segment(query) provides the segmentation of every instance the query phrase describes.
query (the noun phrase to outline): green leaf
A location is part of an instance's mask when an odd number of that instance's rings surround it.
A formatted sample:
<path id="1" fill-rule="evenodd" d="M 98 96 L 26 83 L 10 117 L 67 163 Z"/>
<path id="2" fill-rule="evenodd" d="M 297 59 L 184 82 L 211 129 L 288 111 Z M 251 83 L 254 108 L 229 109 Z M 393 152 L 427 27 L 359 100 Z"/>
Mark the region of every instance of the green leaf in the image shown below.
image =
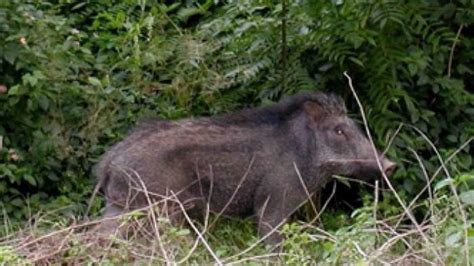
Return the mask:
<path id="1" fill-rule="evenodd" d="M 24 180 L 25 180 L 30 184 L 33 186 L 36 186 L 37 184 L 35 178 L 31 175 L 27 174 L 23 176 Z"/>
<path id="2" fill-rule="evenodd" d="M 474 190 L 468 190 L 470 191 L 462 192 L 459 196 L 460 200 L 464 203 L 470 205 L 474 205 Z"/>
<path id="3" fill-rule="evenodd" d="M 362 61 L 354 57 L 349 57 L 349 60 L 353 62 L 362 67 L 364 67 L 364 65 Z"/>
<path id="4" fill-rule="evenodd" d="M 473 181 L 474 179 L 474 174 L 463 174 L 455 178 L 461 182 L 466 182 Z M 471 157 L 467 157 L 467 158 L 472 159 Z"/>
<path id="5" fill-rule="evenodd" d="M 21 93 L 21 89 L 20 85 L 16 85 L 12 87 L 8 90 L 8 95 L 19 95 L 23 93 Z"/>
<path id="6" fill-rule="evenodd" d="M 448 236 L 445 241 L 446 246 L 450 247 L 457 243 L 461 240 L 461 236 L 462 236 L 460 232 L 456 232 Z"/>
<path id="7" fill-rule="evenodd" d="M 346 186 L 350 188 L 351 186 L 351 185 L 348 178 L 342 176 L 334 175 L 333 177 L 338 181 L 345 185 Z"/>
<path id="8" fill-rule="evenodd" d="M 38 78 L 35 76 L 28 73 L 23 76 L 23 82 L 24 80 L 23 84 L 29 83 L 31 87 L 33 87 L 37 84 Z"/>
<path id="9" fill-rule="evenodd" d="M 434 188 L 434 191 L 437 191 L 444 187 L 448 186 L 449 185 L 453 182 L 453 179 L 449 178 L 447 178 L 437 183 Z"/>
<path id="10" fill-rule="evenodd" d="M 44 95 L 40 95 L 39 97 L 38 95 L 37 101 L 39 105 L 43 111 L 47 111 L 49 107 L 49 102 L 50 102 L 48 98 Z"/>
<path id="11" fill-rule="evenodd" d="M 474 228 L 469 228 L 468 231 L 468 237 L 474 237 Z"/>
<path id="12" fill-rule="evenodd" d="M 409 64 L 408 67 L 409 72 L 411 76 L 413 76 L 417 73 L 418 69 L 418 66 L 415 64 Z"/>
<path id="13" fill-rule="evenodd" d="M 24 207 L 24 203 L 22 199 L 20 198 L 15 198 L 15 199 L 9 202 L 12 205 L 18 207 Z"/>
<path id="14" fill-rule="evenodd" d="M 91 84 L 98 87 L 102 87 L 102 84 L 100 80 L 94 77 L 89 77 L 88 80 Z"/>
<path id="15" fill-rule="evenodd" d="M 182 230 L 178 230 L 176 233 L 176 236 L 185 236 L 190 234 L 190 230 L 188 229 L 180 229 Z"/>
<path id="16" fill-rule="evenodd" d="M 448 140 L 454 143 L 457 142 L 457 136 L 453 135 L 448 135 L 447 137 L 447 141 Z"/>
<path id="17" fill-rule="evenodd" d="M 36 79 L 41 80 L 46 78 L 47 77 L 43 74 L 44 73 L 38 70 L 34 70 L 36 71 L 33 71 L 33 75 Z"/>

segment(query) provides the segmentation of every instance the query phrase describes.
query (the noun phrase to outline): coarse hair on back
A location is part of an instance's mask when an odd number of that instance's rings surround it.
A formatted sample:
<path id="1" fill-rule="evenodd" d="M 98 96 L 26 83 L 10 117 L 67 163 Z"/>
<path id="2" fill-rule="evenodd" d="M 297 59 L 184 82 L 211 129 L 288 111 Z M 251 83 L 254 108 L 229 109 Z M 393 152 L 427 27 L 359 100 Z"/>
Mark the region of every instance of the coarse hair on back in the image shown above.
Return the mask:
<path id="1" fill-rule="evenodd" d="M 302 91 L 294 95 L 286 97 L 279 102 L 268 106 L 246 109 L 236 113 L 225 114 L 212 118 L 213 121 L 220 124 L 229 125 L 238 125 L 247 124 L 251 125 L 264 124 L 275 124 L 286 120 L 290 118 L 296 113 L 301 111 L 305 102 L 313 102 L 318 104 L 325 113 L 333 115 L 343 115 L 347 113 L 345 105 L 342 98 L 332 93 Z"/>
<path id="2" fill-rule="evenodd" d="M 291 96 L 286 96 L 279 102 L 266 106 L 245 109 L 237 112 L 223 114 L 212 117 L 204 117 L 200 119 L 196 119 L 195 122 L 199 123 L 199 121 L 210 125 L 213 123 L 220 126 L 252 126 L 269 124 L 274 125 L 286 121 L 302 110 L 305 102 L 312 102 L 317 103 L 326 114 L 339 115 L 343 115 L 347 113 L 345 105 L 342 98 L 333 93 L 301 91 Z M 148 118 L 140 121 L 131 132 L 136 133 L 147 131 L 151 133 L 158 130 L 166 130 L 180 124 L 180 121 L 173 121 L 155 118 Z"/>

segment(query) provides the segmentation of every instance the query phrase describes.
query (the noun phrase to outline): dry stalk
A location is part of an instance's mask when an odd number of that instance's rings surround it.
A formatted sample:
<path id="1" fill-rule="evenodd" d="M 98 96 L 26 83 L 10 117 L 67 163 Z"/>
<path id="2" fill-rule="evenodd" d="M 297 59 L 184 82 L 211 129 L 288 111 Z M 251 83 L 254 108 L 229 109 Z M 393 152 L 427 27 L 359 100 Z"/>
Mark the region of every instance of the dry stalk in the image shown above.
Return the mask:
<path id="1" fill-rule="evenodd" d="M 200 235 L 204 235 L 210 226 L 209 227 L 210 207 L 209 203 L 212 195 L 213 189 L 213 174 L 212 165 L 209 165 L 211 183 L 210 186 L 210 190 L 207 201 L 206 205 L 206 209 L 204 221 L 204 225 L 202 230 L 200 233 Z M 198 233 L 197 236 L 190 250 L 181 260 L 177 262 L 177 264 L 181 264 L 187 261 L 192 255 L 196 249 L 200 241 L 199 235 Z M 196 164 L 196 168 L 197 178 L 198 179 L 201 191 L 201 197 L 204 198 L 204 193 L 202 189 L 202 185 L 200 181 L 201 180 L 199 171 L 197 162 Z"/>
<path id="2" fill-rule="evenodd" d="M 181 264 L 185 262 L 191 257 L 198 245 L 200 240 L 199 235 L 198 233 L 193 245 L 188 254 L 184 256 L 181 260 L 177 262 L 177 264 Z M 208 203 L 206 205 L 206 212 L 205 216 L 203 229 L 200 233 L 200 235 L 204 235 L 209 227 L 209 219 L 210 211 L 209 200 Z"/>
<path id="3" fill-rule="evenodd" d="M 155 202 L 152 206 L 148 206 L 141 208 L 139 208 L 129 213 L 120 214 L 116 216 L 106 217 L 92 221 L 90 221 L 66 227 L 67 228 L 60 229 L 34 239 L 18 244 L 15 248 L 16 250 L 20 250 L 41 241 L 65 232 L 77 230 L 83 228 L 89 227 L 106 221 L 114 220 L 119 219 L 123 217 L 127 217 L 131 213 L 135 212 L 146 211 L 157 206 L 163 203 L 161 201 Z"/>
<path id="4" fill-rule="evenodd" d="M 377 221 L 377 225 L 382 226 L 388 229 L 388 233 L 387 231 L 382 231 L 382 229 L 377 229 L 378 232 L 384 232 L 387 234 L 389 234 L 397 236 L 399 235 L 399 232 L 398 232 L 393 228 L 386 223 L 385 223 L 381 221 Z M 409 250 L 414 251 L 415 251 L 413 247 L 408 242 L 405 238 L 401 238 L 400 240 L 407 246 Z"/>
<path id="5" fill-rule="evenodd" d="M 379 198 L 379 182 L 377 179 L 375 182 L 375 188 L 374 192 L 375 196 L 374 198 L 373 215 L 373 221 L 377 221 L 377 214 Z M 374 245 L 375 245 L 378 243 L 379 237 L 377 225 L 378 225 L 377 222 L 375 222 L 374 224 L 375 236 L 375 240 L 376 238 Z"/>
<path id="6" fill-rule="evenodd" d="M 365 255 L 365 253 L 355 241 L 351 241 L 351 243 L 355 246 L 357 251 L 362 255 L 364 259 L 367 259 L 368 257 L 366 253 Z"/>
<path id="7" fill-rule="evenodd" d="M 188 223 L 198 236 L 201 241 L 206 248 L 214 259 L 218 265 L 223 265 L 221 261 L 217 256 L 203 236 L 199 231 L 187 213 L 185 208 L 184 207 L 184 206 L 179 200 L 176 195 L 172 190 L 171 193 L 173 197 L 174 197 Z"/>
<path id="8" fill-rule="evenodd" d="M 71 231 L 72 232 L 68 232 L 68 233 L 64 238 L 56 249 L 56 250 L 53 251 L 45 255 L 40 256 L 40 257 L 29 260 L 29 262 L 34 264 L 39 263 L 58 254 L 62 251 L 64 246 L 69 239 L 73 232 Z"/>
<path id="9" fill-rule="evenodd" d="M 318 220 L 320 219 L 320 217 L 324 212 L 329 204 L 330 200 L 331 201 L 335 194 L 336 190 L 337 182 L 334 182 L 333 188 L 331 193 L 327 200 L 326 200 L 324 204 L 319 212 L 316 212 L 317 215 L 308 223 L 306 224 L 309 225 L 310 225 L 314 223 Z M 306 227 L 306 225 L 304 226 Z"/>
<path id="10" fill-rule="evenodd" d="M 474 137 L 470 137 L 466 142 L 462 144 L 459 148 L 446 158 L 445 163 L 446 164 L 451 161 L 454 157 L 466 147 L 470 144 L 470 142 L 474 140 Z M 433 175 L 432 180 L 443 170 L 443 165 L 441 165 L 435 172 Z"/>
<path id="11" fill-rule="evenodd" d="M 382 154 L 382 155 L 386 156 L 385 155 L 388 151 L 397 135 L 398 135 L 401 129 L 403 128 L 404 124 L 402 123 L 400 123 L 397 129 L 393 135 L 392 135 L 387 144 Z"/>
<path id="12" fill-rule="evenodd" d="M 361 180 L 353 178 L 336 175 L 333 175 L 334 178 L 338 180 L 347 181 L 357 183 L 368 187 L 373 188 L 375 189 L 376 187 L 372 184 L 368 182 Z M 378 188 L 380 190 L 384 191 L 384 189 L 382 189 Z"/>
<path id="13" fill-rule="evenodd" d="M 305 223 L 304 226 L 307 226 L 305 227 L 310 228 L 317 231 L 321 233 L 323 235 L 309 235 L 311 239 L 312 238 L 316 238 L 325 239 L 335 243 L 337 242 L 337 238 L 335 236 L 328 232 L 324 230 L 319 227 L 310 225 L 311 224 Z"/>
<path id="14" fill-rule="evenodd" d="M 262 255 L 247 257 L 239 260 L 233 261 L 235 262 L 226 263 L 226 265 L 242 265 L 242 263 L 249 261 L 258 261 L 262 259 L 276 257 L 280 257 L 284 256 L 291 257 L 297 257 L 296 255 L 287 253 L 270 253 Z"/>
<path id="15" fill-rule="evenodd" d="M 300 182 L 306 194 L 307 198 L 308 202 L 309 201 L 312 208 L 315 214 L 319 217 L 319 213 L 312 199 L 312 194 L 314 194 L 315 193 L 310 193 L 307 188 L 306 184 L 305 184 L 300 172 L 295 162 L 293 162 L 293 164 L 295 171 L 296 172 Z"/>
<path id="16" fill-rule="evenodd" d="M 404 241 L 404 238 L 411 235 L 418 233 L 418 229 L 413 229 L 415 230 L 411 230 L 404 233 L 395 233 L 395 236 L 391 238 L 390 238 L 381 246 L 376 250 L 375 255 L 375 256 L 379 256 L 380 254 L 384 254 L 386 251 L 387 250 L 397 242 L 400 240 Z M 406 241 L 405 244 L 408 244 L 408 247 L 412 247 Z M 426 227 L 423 229 L 427 229 Z M 413 248 L 410 249 L 413 250 Z"/>
<path id="17" fill-rule="evenodd" d="M 452 182 L 450 182 L 449 185 L 454 197 L 457 204 L 463 221 L 464 231 L 464 252 L 467 265 L 470 265 L 469 247 L 468 236 L 468 231 L 469 227 L 467 221 L 467 217 L 463 206 L 459 198 L 457 191 Z M 413 126 L 409 126 L 420 134 L 427 142 L 431 147 L 435 153 L 445 173 L 448 178 L 452 179 L 452 178 L 438 150 L 431 140 L 420 130 Z"/>
<path id="18" fill-rule="evenodd" d="M 429 239 L 423 231 L 413 215 L 402 200 L 391 183 L 389 179 L 383 170 L 382 165 L 378 157 L 377 151 L 372 137 L 370 131 L 363 106 L 360 101 L 352 83 L 352 78 L 345 71 L 344 74 L 348 80 L 349 86 L 355 98 L 361 114 L 366 132 L 369 140 L 371 144 L 374 156 L 377 158 L 376 162 L 385 181 L 389 187 L 393 194 L 408 216 L 412 222 L 416 227 L 423 238 L 427 244 L 431 247 L 431 244 Z M 437 250 L 433 248 L 432 250 L 441 264 L 442 260 Z"/>
<path id="19" fill-rule="evenodd" d="M 405 255 L 393 260 L 388 263 L 391 265 L 395 265 L 393 264 L 400 265 L 405 265 L 409 264 L 410 265 L 414 264 L 415 265 L 419 265 L 419 263 L 410 261 L 409 262 L 408 258 L 413 257 L 420 261 L 421 261 L 427 264 L 428 265 L 436 265 L 436 264 L 420 256 L 419 256 L 415 253 L 409 253 Z M 399 264 L 395 264 L 398 263 L 399 261 Z"/>
<path id="20" fill-rule="evenodd" d="M 426 190 L 430 187 L 432 183 L 439 173 L 443 170 L 443 166 L 440 166 L 435 172 L 429 180 L 429 187 L 428 185 L 423 188 L 414 198 L 410 204 L 409 206 L 411 207 L 425 191 Z M 464 143 L 444 161 L 446 163 L 445 164 L 449 162 L 460 152 L 468 145 L 469 145 L 472 140 L 474 140 L 474 137 L 471 137 Z"/>
<path id="21" fill-rule="evenodd" d="M 156 218 L 154 209 L 150 207 L 149 212 L 152 218 L 152 225 L 156 236 L 158 241 L 159 247 L 166 261 L 169 262 L 169 260 L 167 252 L 163 245 L 160 232 L 159 231 Z M 146 186 L 139 174 L 133 169 L 129 169 L 135 176 L 138 180 L 143 190 L 149 207 L 154 206 L 150 197 L 150 195 Z M 126 171 L 124 171 L 126 175 L 131 179 L 129 180 L 133 180 L 133 179 Z M 152 242 L 155 243 L 155 241 Z"/>
<path id="22" fill-rule="evenodd" d="M 434 207 L 433 199 L 433 195 L 431 187 L 431 183 L 432 181 L 429 177 L 426 169 L 421 159 L 417 153 L 416 151 L 409 147 L 408 149 L 414 154 L 422 171 L 426 181 L 426 185 L 425 187 L 412 201 L 409 205 L 409 209 L 421 195 L 425 189 L 426 188 L 428 191 L 430 206 L 429 205 L 430 210 L 430 214 L 433 214 L 433 205 Z"/>
<path id="23" fill-rule="evenodd" d="M 261 243 L 272 234 L 278 230 L 282 225 L 286 223 L 287 219 L 284 219 L 283 221 L 278 224 L 270 231 L 266 234 L 260 238 L 254 243 L 251 246 L 240 252 L 225 259 L 224 261 L 226 264 L 230 262 L 229 261 L 246 253 L 247 253 L 253 249 L 258 245 Z M 306 203 L 305 201 L 304 201 L 294 208 L 290 213 L 293 213 Z"/>
<path id="24" fill-rule="evenodd" d="M 210 225 L 209 227 L 211 227 L 215 224 L 218 219 L 225 211 L 232 202 L 242 185 L 248 176 L 255 160 L 255 156 L 252 156 L 251 160 L 244 174 L 240 180 L 236 188 L 233 192 L 231 196 L 224 206 L 219 212 L 216 216 L 213 221 Z M 210 202 L 209 199 L 208 202 Z"/>

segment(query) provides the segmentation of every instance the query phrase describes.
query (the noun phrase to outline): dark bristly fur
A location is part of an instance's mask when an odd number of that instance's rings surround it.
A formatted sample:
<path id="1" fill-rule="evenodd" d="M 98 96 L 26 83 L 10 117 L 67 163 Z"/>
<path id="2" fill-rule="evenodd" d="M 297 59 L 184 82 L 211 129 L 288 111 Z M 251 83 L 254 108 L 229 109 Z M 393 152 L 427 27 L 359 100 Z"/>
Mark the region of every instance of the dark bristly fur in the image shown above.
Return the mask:
<path id="1" fill-rule="evenodd" d="M 235 113 L 208 118 L 186 119 L 177 121 L 153 120 L 142 123 L 129 136 L 109 150 L 103 157 L 97 168 L 99 184 L 107 200 L 105 216 L 112 216 L 137 208 L 144 207 L 149 203 L 143 192 L 146 187 L 152 200 L 159 200 L 170 195 L 170 190 L 177 194 L 180 201 L 187 203 L 189 214 L 195 218 L 200 217 L 209 205 L 211 211 L 230 216 L 255 215 L 261 235 L 269 234 L 266 243 L 277 244 L 282 238 L 274 229 L 283 222 L 307 199 L 306 190 L 314 192 L 320 188 L 335 174 L 364 178 L 378 176 L 380 172 L 370 144 L 352 120 L 347 117 L 345 106 L 340 98 L 332 94 L 303 92 L 270 106 L 250 109 Z M 394 164 L 380 156 L 385 171 L 390 171 Z M 113 223 L 108 222 L 101 225 L 101 230 L 109 230 Z M 295 171 L 295 164 L 301 173 L 304 185 Z"/>
<path id="2" fill-rule="evenodd" d="M 342 100 L 339 96 L 332 94 L 327 94 L 319 92 L 315 93 L 307 92 L 299 92 L 298 94 L 285 98 L 280 102 L 270 106 L 248 109 L 235 113 L 218 116 L 212 119 L 213 121 L 224 124 L 231 125 L 247 125 L 276 124 L 289 118 L 297 112 L 300 111 L 304 102 L 311 101 L 317 102 L 327 113 L 334 114 L 338 114 L 342 115 L 346 113 L 346 109 Z"/>

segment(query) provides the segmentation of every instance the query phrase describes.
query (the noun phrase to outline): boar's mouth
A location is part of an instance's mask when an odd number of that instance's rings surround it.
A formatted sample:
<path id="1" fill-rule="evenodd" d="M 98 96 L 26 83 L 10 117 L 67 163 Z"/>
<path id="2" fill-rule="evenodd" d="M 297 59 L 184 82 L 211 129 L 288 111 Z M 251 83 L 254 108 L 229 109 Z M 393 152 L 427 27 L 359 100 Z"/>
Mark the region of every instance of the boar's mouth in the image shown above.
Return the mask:
<path id="1" fill-rule="evenodd" d="M 387 176 L 390 176 L 395 172 L 396 168 L 396 163 L 393 162 L 385 158 L 384 158 L 382 162 L 383 171 L 384 171 Z"/>
<path id="2" fill-rule="evenodd" d="M 388 178 L 392 175 L 396 168 L 396 164 L 386 158 L 381 157 L 379 160 L 381 165 L 381 169 L 376 160 L 370 159 L 355 159 L 333 160 L 329 160 L 325 166 L 332 174 L 336 174 L 349 176 L 355 178 L 367 180 L 374 179 L 382 177 L 382 170 Z"/>

